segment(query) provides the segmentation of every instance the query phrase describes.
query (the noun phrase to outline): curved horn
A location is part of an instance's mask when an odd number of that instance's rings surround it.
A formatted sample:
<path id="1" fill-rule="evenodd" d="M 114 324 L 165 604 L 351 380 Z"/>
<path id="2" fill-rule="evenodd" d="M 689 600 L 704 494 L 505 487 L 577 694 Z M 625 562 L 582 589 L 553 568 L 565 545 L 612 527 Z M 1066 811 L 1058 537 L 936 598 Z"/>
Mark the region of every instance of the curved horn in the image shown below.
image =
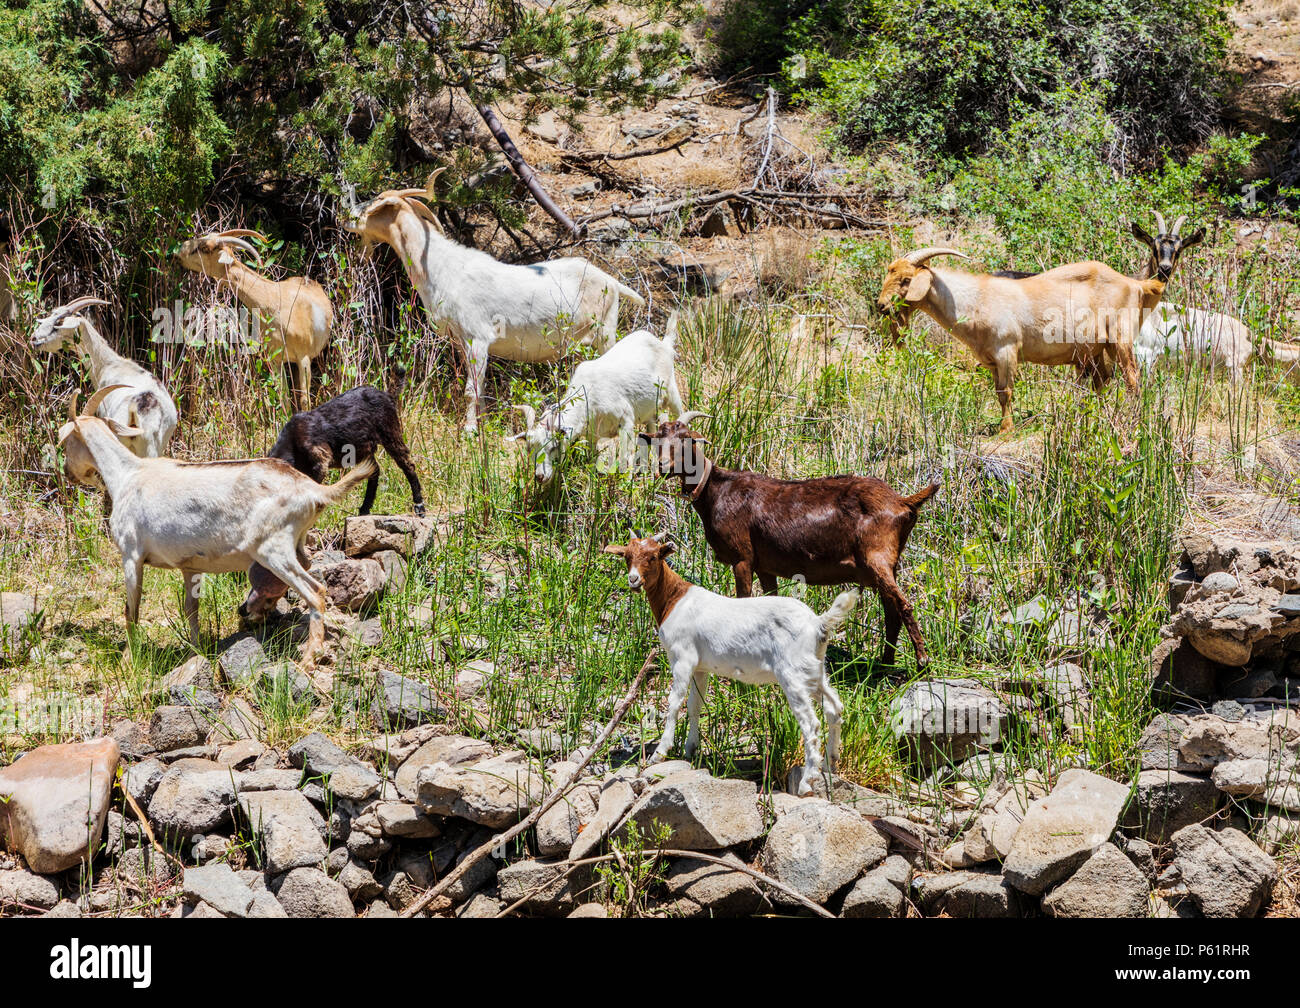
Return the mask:
<path id="1" fill-rule="evenodd" d="M 530 429 L 536 426 L 536 411 L 532 406 L 523 404 L 516 404 L 513 408 L 521 412 L 524 417 L 526 427 Z"/>
<path id="2" fill-rule="evenodd" d="M 712 415 L 702 411 L 696 410 L 690 410 L 678 416 L 677 422 L 688 424 L 697 419 L 711 419 Z"/>
<path id="3" fill-rule="evenodd" d="M 107 396 L 114 391 L 120 389 L 129 388 L 130 386 L 123 384 L 114 384 L 98 389 L 87 401 L 84 408 L 84 412 L 79 415 L 83 417 L 92 417 L 96 415 L 97 410 Z"/>
<path id="4" fill-rule="evenodd" d="M 1155 211 L 1154 214 L 1158 228 L 1158 235 L 1163 235 L 1167 233 L 1166 222 L 1162 215 L 1159 211 Z"/>
<path id="5" fill-rule="evenodd" d="M 268 241 L 265 235 L 257 231 L 248 229 L 237 228 L 222 231 L 213 235 L 213 237 L 253 237 L 264 243 Z"/>
<path id="6" fill-rule="evenodd" d="M 1174 223 L 1172 227 L 1171 236 L 1175 238 L 1179 237 L 1181 227 L 1187 219 L 1187 215 L 1181 215 Z"/>
<path id="7" fill-rule="evenodd" d="M 96 305 L 108 306 L 111 302 L 94 296 L 83 296 L 57 308 L 51 313 L 51 317 L 58 320 L 76 312 L 85 307 Z"/>
<path id="8" fill-rule="evenodd" d="M 67 421 L 71 422 L 75 420 L 78 415 L 77 411 L 79 396 L 79 390 L 74 389 L 69 400 Z"/>
<path id="9" fill-rule="evenodd" d="M 443 166 L 434 170 L 427 179 L 425 186 L 425 192 L 432 195 L 434 191 L 434 186 L 437 179 L 441 174 L 448 170 L 448 166 Z"/>
<path id="10" fill-rule="evenodd" d="M 914 265 L 921 266 L 931 258 L 939 255 L 954 255 L 964 259 L 970 259 L 967 255 L 949 247 L 926 247 L 909 253 L 903 258 Z"/>
<path id="11" fill-rule="evenodd" d="M 212 235 L 212 240 L 219 244 L 232 246 L 248 252 L 254 259 L 260 268 L 264 265 L 261 257 L 257 250 L 249 243 L 241 238 L 224 234 Z"/>

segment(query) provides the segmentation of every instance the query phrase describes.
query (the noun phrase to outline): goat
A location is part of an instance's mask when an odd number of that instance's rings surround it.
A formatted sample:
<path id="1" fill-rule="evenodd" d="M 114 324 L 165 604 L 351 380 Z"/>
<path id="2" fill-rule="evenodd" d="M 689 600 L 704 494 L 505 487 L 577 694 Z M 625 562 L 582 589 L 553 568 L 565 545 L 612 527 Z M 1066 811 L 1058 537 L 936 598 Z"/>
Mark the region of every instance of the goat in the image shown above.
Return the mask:
<path id="1" fill-rule="evenodd" d="M 245 236 L 266 240 L 259 232 L 242 229 L 234 229 L 188 239 L 175 254 L 185 269 L 205 274 L 230 287 L 239 301 L 248 308 L 269 331 L 269 338 L 262 340 L 260 346 L 273 361 L 284 355 L 295 370 L 294 397 L 296 408 L 303 411 L 310 409 L 311 361 L 324 351 L 329 342 L 334 313 L 328 294 L 318 282 L 304 277 L 291 277 L 281 281 L 270 280 L 243 263 L 231 251 L 242 250 L 252 255 L 260 268 L 263 263 L 255 248 L 244 240 Z"/>
<path id="2" fill-rule="evenodd" d="M 201 574 L 244 570 L 256 563 L 293 588 L 311 609 L 309 632 L 299 660 L 304 670 L 311 670 L 324 639 L 324 586 L 308 574 L 304 538 L 322 511 L 337 502 L 374 471 L 374 459 L 364 461 L 331 486 L 321 486 L 278 459 L 264 459 L 190 463 L 163 458 L 137 458 L 121 442 L 140 433 L 113 420 L 93 415 L 114 387 L 96 391 L 86 405 L 86 413 L 78 415 L 74 393 L 68 419 L 58 432 L 68 477 L 79 484 L 101 488 L 115 502 L 108 530 L 122 557 L 126 594 L 125 617 L 129 633 L 138 618 L 144 566 L 181 570 L 185 580 L 185 609 L 193 646 L 199 642 L 198 603 Z"/>
<path id="3" fill-rule="evenodd" d="M 812 794 L 812 783 L 821 773 L 820 733 L 814 704 L 820 697 L 827 725 L 827 762 L 832 772 L 838 762 L 843 704 L 826 673 L 825 660 L 829 638 L 846 620 L 860 598 L 856 589 L 839 594 L 825 613 L 819 615 L 801 601 L 789 597 L 728 598 L 687 582 L 664 562 L 674 549 L 661 535 L 646 539 L 631 538 L 627 545 L 608 545 L 604 551 L 624 557 L 628 569 L 627 582 L 632 591 L 644 589 L 673 675 L 664 732 L 649 762 L 663 761 L 674 744 L 676 724 L 683 700 L 687 702 L 688 732 L 685 749 L 688 759 L 697 751 L 700 736 L 699 715 L 711 673 L 749 684 L 779 684 L 804 736 L 805 761 L 798 794 Z"/>
<path id="4" fill-rule="evenodd" d="M 460 245 L 445 237 L 434 213 L 421 199 L 431 198 L 436 171 L 423 189 L 387 190 L 361 206 L 351 205 L 342 227 L 361 238 L 366 252 L 376 243 L 388 244 L 400 257 L 433 325 L 447 326 L 462 348 L 468 366 L 466 433 L 476 432 L 489 355 L 515 361 L 540 362 L 556 360 L 571 344 L 593 345 L 604 354 L 615 338 L 621 296 L 640 306 L 646 302 L 640 295 L 583 258 L 563 258 L 526 266 L 504 264 L 481 251 Z"/>
<path id="5" fill-rule="evenodd" d="M 1232 383 L 1240 384 L 1244 377 L 1245 366 L 1254 356 L 1265 355 L 1284 363 L 1293 364 L 1300 360 L 1300 345 L 1263 338 L 1256 338 L 1240 320 L 1221 313 L 1190 309 L 1163 303 L 1145 319 L 1135 342 L 1135 351 L 1139 364 L 1148 369 L 1165 355 L 1177 357 L 1185 353 L 1208 356 L 1212 362 L 1226 366 Z"/>
<path id="6" fill-rule="evenodd" d="M 782 480 L 751 472 L 722 469 L 704 456 L 699 446 L 706 440 L 689 425 L 706 414 L 692 411 L 660 425 L 653 439 L 642 437 L 656 451 L 659 474 L 680 476 L 682 491 L 700 516 L 707 540 L 718 560 L 733 567 L 738 596 L 750 597 L 755 575 L 766 593 L 777 593 L 779 577 L 797 577 L 812 585 L 855 584 L 878 592 L 885 614 L 886 637 L 883 664 L 894 665 L 900 625 L 906 625 L 920 668 L 929 661 L 910 601 L 896 582 L 899 561 L 922 504 L 940 488 L 938 482 L 906 498 L 873 477 L 842 475 L 802 480 Z"/>
<path id="7" fill-rule="evenodd" d="M 268 457 L 278 459 L 322 484 L 329 469 L 349 467 L 364 459 L 373 457 L 379 446 L 383 446 L 406 477 L 410 486 L 415 514 L 423 517 L 425 510 L 421 485 L 405 440 L 395 402 L 387 392 L 370 386 L 362 386 L 343 393 L 312 410 L 295 413 L 284 425 Z M 377 469 L 370 477 L 359 513 L 368 515 L 376 497 L 379 475 Z"/>
<path id="8" fill-rule="evenodd" d="M 935 255 L 967 256 L 952 248 L 926 247 L 894 260 L 888 267 L 877 302 L 878 310 L 890 318 L 894 338 L 916 310 L 921 310 L 970 349 L 980 364 L 992 372 L 1002 415 L 999 434 L 1007 434 L 1013 427 L 1011 407 L 1015 373 L 1019 362 L 1074 366 L 1081 372 L 1090 372 L 1098 389 L 1109 379 L 1108 354 L 1116 355 L 1130 393 L 1138 391 L 1138 372 L 1133 346 L 1142 317 L 1160 302 L 1167 280 L 1157 277 L 1140 281 L 1123 275 L 1103 263 L 1092 261 L 1070 264 L 1023 278 L 970 273 L 928 265 Z"/>
<path id="9" fill-rule="evenodd" d="M 123 443 L 135 456 L 154 459 L 165 455 L 178 422 L 177 408 L 161 382 L 152 374 L 134 362 L 116 353 L 81 310 L 93 305 L 108 305 L 107 301 L 93 297 L 81 297 L 56 309 L 36 323 L 31 340 L 33 350 L 54 354 L 71 343 L 88 363 L 91 378 L 97 390 L 112 390 L 95 401 L 100 416 L 133 433 L 124 436 Z"/>
<path id="10" fill-rule="evenodd" d="M 630 460 L 637 425 L 648 425 L 652 430 L 664 402 L 676 417 L 684 410 L 676 384 L 674 365 L 677 330 L 677 312 L 669 317 L 662 342 L 648 330 L 639 330 L 624 337 L 598 359 L 579 363 L 558 406 L 546 408 L 539 421 L 532 406 L 518 405 L 525 418 L 525 431 L 506 438 L 507 443 L 523 441 L 536 458 L 535 479 L 543 484 L 550 481 L 567 445 L 584 434 L 593 449 L 597 438 L 618 436 L 620 460 Z"/>

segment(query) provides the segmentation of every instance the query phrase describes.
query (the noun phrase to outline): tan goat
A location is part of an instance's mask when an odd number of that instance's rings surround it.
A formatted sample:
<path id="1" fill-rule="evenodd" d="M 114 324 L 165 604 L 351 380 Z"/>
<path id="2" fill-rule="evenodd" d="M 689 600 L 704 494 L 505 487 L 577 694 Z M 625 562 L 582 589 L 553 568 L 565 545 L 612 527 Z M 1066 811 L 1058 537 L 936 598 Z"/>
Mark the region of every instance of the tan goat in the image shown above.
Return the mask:
<path id="1" fill-rule="evenodd" d="M 991 370 L 1002 414 L 999 434 L 1012 430 L 1012 391 L 1019 362 L 1073 366 L 1093 376 L 1094 386 L 1100 388 L 1109 374 L 1108 359 L 1117 359 L 1130 393 L 1138 390 L 1138 373 L 1133 344 L 1144 316 L 1160 302 L 1166 283 L 1160 279 L 1134 280 L 1097 261 L 1070 264 L 1033 276 L 1013 278 L 933 267 L 928 262 L 937 255 L 967 256 L 951 248 L 927 247 L 907 254 L 889 264 L 877 302 L 878 310 L 890 316 L 893 338 L 906 327 L 914 311 L 921 310 L 970 349 L 980 364 Z"/>
<path id="2" fill-rule="evenodd" d="M 187 240 L 176 254 L 186 269 L 203 273 L 230 287 L 240 302 L 255 314 L 266 330 L 261 347 L 271 360 L 286 358 L 295 366 L 295 409 L 302 411 L 310 409 L 311 361 L 322 353 L 328 344 L 333 320 L 333 309 L 325 289 L 317 282 L 305 277 L 293 277 L 280 281 L 270 280 L 239 260 L 232 250 L 242 250 L 251 254 L 261 267 L 262 262 L 254 247 L 244 240 L 246 236 L 266 240 L 259 232 L 242 229 L 232 229 Z"/>

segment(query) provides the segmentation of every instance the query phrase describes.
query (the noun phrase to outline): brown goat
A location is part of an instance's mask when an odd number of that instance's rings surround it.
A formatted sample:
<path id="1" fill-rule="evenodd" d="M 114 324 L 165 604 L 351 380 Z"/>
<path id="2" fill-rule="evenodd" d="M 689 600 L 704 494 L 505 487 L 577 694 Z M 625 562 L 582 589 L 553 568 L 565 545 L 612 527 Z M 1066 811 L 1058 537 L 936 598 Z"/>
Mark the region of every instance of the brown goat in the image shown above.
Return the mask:
<path id="1" fill-rule="evenodd" d="M 700 515 L 707 540 L 719 561 L 733 567 L 738 596 L 750 597 L 755 575 L 766 593 L 777 593 L 779 577 L 797 577 L 812 585 L 856 584 L 879 593 L 885 616 L 884 664 L 894 665 L 900 626 L 906 626 L 921 667 L 929 660 L 910 602 L 896 581 L 899 560 L 922 504 L 940 488 L 938 482 L 907 498 L 874 477 L 843 475 L 803 480 L 783 480 L 756 473 L 723 469 L 704 456 L 700 446 L 706 440 L 690 426 L 692 420 L 705 415 L 691 410 L 677 420 L 661 423 L 654 437 L 640 435 L 656 455 L 660 474 L 680 476 L 683 492 Z"/>

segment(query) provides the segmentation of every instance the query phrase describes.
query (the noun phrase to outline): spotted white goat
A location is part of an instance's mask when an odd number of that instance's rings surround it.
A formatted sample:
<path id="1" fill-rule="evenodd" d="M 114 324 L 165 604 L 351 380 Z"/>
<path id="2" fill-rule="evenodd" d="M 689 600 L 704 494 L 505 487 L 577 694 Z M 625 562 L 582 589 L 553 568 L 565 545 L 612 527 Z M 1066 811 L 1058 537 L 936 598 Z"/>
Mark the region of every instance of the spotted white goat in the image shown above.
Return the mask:
<path id="1" fill-rule="evenodd" d="M 99 416 L 114 422 L 118 429 L 131 429 L 135 433 L 121 436 L 122 442 L 136 457 L 153 458 L 165 455 L 178 421 L 176 406 L 161 382 L 152 374 L 134 362 L 117 354 L 81 310 L 92 305 L 108 305 L 107 301 L 93 297 L 82 297 L 58 308 L 37 322 L 31 340 L 32 349 L 53 354 L 71 343 L 88 363 L 92 380 L 98 390 L 112 389 L 107 395 L 97 398 Z"/>
<path id="2" fill-rule="evenodd" d="M 277 459 L 188 463 L 165 458 L 139 458 L 122 444 L 141 432 L 93 413 L 116 386 L 95 391 L 86 405 L 86 414 L 77 414 L 75 393 L 58 439 L 65 452 L 65 472 L 74 482 L 103 489 L 115 502 L 108 529 L 122 556 L 126 594 L 125 617 L 129 629 L 138 619 L 144 565 L 181 571 L 185 579 L 185 607 L 193 646 L 199 641 L 198 604 L 201 574 L 243 571 L 258 563 L 295 590 L 311 610 L 308 636 L 299 664 L 310 670 L 323 643 L 325 587 L 308 573 L 304 538 L 324 508 L 337 503 L 375 470 L 372 458 L 353 468 L 334 485 L 323 486 Z"/>
<path id="3" fill-rule="evenodd" d="M 625 336 L 599 358 L 578 364 L 559 405 L 546 408 L 539 419 L 531 406 L 517 405 L 525 418 L 526 430 L 507 438 L 507 443 L 522 441 L 536 460 L 535 477 L 541 483 L 550 481 L 566 447 L 583 435 L 594 450 L 597 438 L 617 437 L 618 460 L 625 463 L 631 460 L 637 427 L 652 431 L 664 404 L 675 418 L 684 411 L 676 384 L 674 364 L 678 317 L 674 311 L 668 320 L 663 341 L 644 328 Z"/>
<path id="4" fill-rule="evenodd" d="M 1254 357 L 1264 355 L 1286 364 L 1300 362 L 1300 345 L 1255 337 L 1240 320 L 1221 313 L 1190 309 L 1162 303 L 1144 321 L 1134 345 L 1136 359 L 1144 369 L 1148 369 L 1164 356 L 1179 357 L 1184 354 L 1207 357 L 1212 363 L 1225 366 L 1234 385 L 1241 383 L 1247 363 Z"/>
<path id="5" fill-rule="evenodd" d="M 822 767 L 815 703 L 820 699 L 827 724 L 827 762 L 833 771 L 839 754 L 842 701 L 826 675 L 825 656 L 830 635 L 842 625 L 857 604 L 860 593 L 855 589 L 839 594 L 825 613 L 819 615 L 798 599 L 776 596 L 730 598 L 689 583 L 664 562 L 674 549 L 661 535 L 645 539 L 633 538 L 625 545 L 609 545 L 604 550 L 623 557 L 628 567 L 627 581 L 632 590 L 644 589 L 671 667 L 672 679 L 663 736 L 650 761 L 664 760 L 674 743 L 676 720 L 685 699 L 689 718 L 686 754 L 692 756 L 699 744 L 699 714 L 712 674 L 751 684 L 779 684 L 804 736 L 805 762 L 798 792 L 809 795 Z"/>

